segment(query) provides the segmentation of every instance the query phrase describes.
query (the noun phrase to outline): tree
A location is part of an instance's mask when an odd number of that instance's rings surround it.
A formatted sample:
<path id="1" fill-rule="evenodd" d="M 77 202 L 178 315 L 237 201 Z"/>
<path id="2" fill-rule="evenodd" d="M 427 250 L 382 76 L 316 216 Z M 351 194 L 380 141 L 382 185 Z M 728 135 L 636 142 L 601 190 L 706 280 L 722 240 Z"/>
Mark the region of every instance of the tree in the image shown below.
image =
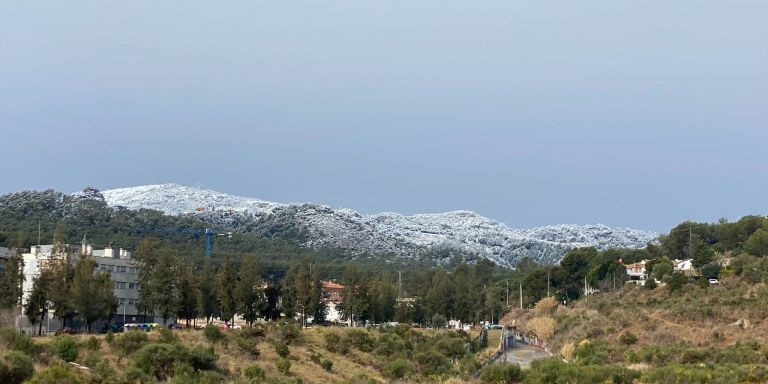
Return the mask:
<path id="1" fill-rule="evenodd" d="M 307 312 L 313 316 L 313 323 L 316 324 L 325 320 L 326 312 L 325 302 L 323 302 L 322 291 L 322 283 L 321 279 L 322 273 L 322 268 L 318 265 L 312 270 L 312 283 L 309 304 Z"/>
<path id="2" fill-rule="evenodd" d="M 153 273 L 156 269 L 159 258 L 159 242 L 151 237 L 144 239 L 140 242 L 136 252 L 136 265 L 138 273 L 138 278 L 139 286 L 143 288 L 139 290 L 138 297 L 138 309 L 144 313 L 145 317 L 149 313 L 153 313 L 155 306 L 154 300 L 155 296 L 150 287 Z"/>
<path id="3" fill-rule="evenodd" d="M 150 297 L 150 302 L 152 306 L 147 309 L 154 313 L 158 313 L 163 319 L 163 325 L 167 324 L 167 319 L 177 313 L 180 305 L 179 278 L 179 262 L 174 256 L 169 247 L 165 247 L 159 251 L 154 268 L 148 275 L 149 279 L 146 285 L 142 285 L 142 291 L 148 290 L 151 292 L 144 297 Z"/>
<path id="4" fill-rule="evenodd" d="M 711 279 L 718 279 L 719 275 L 722 268 L 717 262 L 712 262 L 705 265 L 701 268 L 701 274 L 704 278 Z"/>
<path id="5" fill-rule="evenodd" d="M 41 335 L 42 323 L 48 311 L 49 303 L 49 295 L 51 279 L 51 272 L 43 268 L 39 276 L 34 277 L 32 290 L 24 307 L 24 313 L 32 324 L 38 324 L 38 335 Z"/>
<path id="6" fill-rule="evenodd" d="M 217 283 L 216 274 L 208 259 L 205 263 L 197 291 L 197 295 L 199 314 L 200 315 L 206 318 L 206 323 L 210 323 L 211 319 L 219 315 L 218 306 L 216 285 Z"/>
<path id="7" fill-rule="evenodd" d="M 760 257 L 768 256 L 768 231 L 761 228 L 755 231 L 744 243 L 744 251 L 749 254 Z"/>
<path id="8" fill-rule="evenodd" d="M 179 319 L 185 319 L 188 328 L 190 325 L 190 321 L 198 316 L 198 280 L 195 276 L 192 264 L 181 262 L 178 265 L 178 306 L 177 315 Z"/>
<path id="9" fill-rule="evenodd" d="M 238 308 L 235 293 L 236 282 L 237 276 L 231 267 L 228 255 L 224 260 L 217 277 L 218 282 L 217 287 L 217 297 L 221 320 L 228 324 L 232 320 Z"/>
<path id="10" fill-rule="evenodd" d="M 4 263 L 4 270 L 0 275 L 0 292 L 4 292 L 0 297 L 0 309 L 7 308 L 16 308 L 20 303 L 22 295 L 22 291 L 21 282 L 23 281 L 22 260 L 20 256 L 13 256 L 5 259 L 0 259 L 0 263 Z"/>
<path id="11" fill-rule="evenodd" d="M 72 319 L 76 315 L 76 311 L 73 305 L 70 293 L 72 289 L 72 285 L 75 272 L 75 268 L 70 260 L 71 255 L 66 255 L 65 257 L 49 260 L 48 265 L 48 269 L 51 273 L 50 290 L 49 299 L 51 303 L 50 309 L 53 309 L 56 317 L 62 320 L 62 327 L 66 327 L 68 320 Z"/>
<path id="12" fill-rule="evenodd" d="M 293 318 L 296 312 L 296 287 L 295 283 L 296 277 L 296 267 L 291 265 L 283 279 L 280 291 L 280 306 L 283 313 L 286 318 Z"/>
<path id="13" fill-rule="evenodd" d="M 87 257 L 81 257 L 75 268 L 72 284 L 71 295 L 73 307 L 77 311 L 78 315 L 86 324 L 87 331 L 91 333 L 91 324 L 95 321 L 101 319 L 107 319 L 117 305 L 117 300 L 113 292 L 113 283 L 108 273 L 93 273 L 95 266 L 95 262 L 91 259 Z"/>
<path id="14" fill-rule="evenodd" d="M 342 295 L 341 312 L 345 319 L 348 319 L 353 326 L 356 321 L 365 319 L 366 312 L 369 307 L 369 302 L 368 287 L 365 281 L 357 269 L 354 265 L 350 265 L 346 269 L 343 276 L 345 285 Z"/>
<path id="15" fill-rule="evenodd" d="M 311 280 L 309 258 L 303 257 L 299 265 L 295 279 L 295 294 L 297 306 L 297 309 L 301 310 L 302 326 L 306 325 L 306 313 L 310 304 L 311 292 Z"/>
<path id="16" fill-rule="evenodd" d="M 239 280 L 236 289 L 236 295 L 239 306 L 238 312 L 242 315 L 250 327 L 258 317 L 263 300 L 260 271 L 255 258 L 251 255 L 247 255 L 243 258 L 239 273 Z"/>

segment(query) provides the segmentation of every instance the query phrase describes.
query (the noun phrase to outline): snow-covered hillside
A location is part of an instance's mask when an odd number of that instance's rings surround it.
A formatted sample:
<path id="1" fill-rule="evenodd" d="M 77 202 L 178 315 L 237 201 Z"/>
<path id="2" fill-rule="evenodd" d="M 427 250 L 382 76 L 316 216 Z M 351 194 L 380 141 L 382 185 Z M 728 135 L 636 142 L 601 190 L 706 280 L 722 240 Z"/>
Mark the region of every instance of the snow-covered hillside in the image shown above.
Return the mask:
<path id="1" fill-rule="evenodd" d="M 255 232 L 270 237 L 292 238 L 309 247 L 333 247 L 357 254 L 387 254 L 394 258 L 401 257 L 417 258 L 439 249 L 455 249 L 485 257 L 501 265 L 512 266 L 523 257 L 531 257 L 536 260 L 549 262 L 559 260 L 568 249 L 581 246 L 593 246 L 599 249 L 624 247 L 629 248 L 641 247 L 657 238 L 657 233 L 626 228 L 614 228 L 601 225 L 556 225 L 527 229 L 515 229 L 470 211 L 456 211 L 443 213 L 406 216 L 395 213 L 383 213 L 372 215 L 362 215 L 352 210 L 307 203 L 282 204 L 174 184 L 160 184 L 108 190 L 101 192 L 108 205 L 133 209 L 148 208 L 176 215 L 193 215 L 205 221 L 243 231 Z"/>

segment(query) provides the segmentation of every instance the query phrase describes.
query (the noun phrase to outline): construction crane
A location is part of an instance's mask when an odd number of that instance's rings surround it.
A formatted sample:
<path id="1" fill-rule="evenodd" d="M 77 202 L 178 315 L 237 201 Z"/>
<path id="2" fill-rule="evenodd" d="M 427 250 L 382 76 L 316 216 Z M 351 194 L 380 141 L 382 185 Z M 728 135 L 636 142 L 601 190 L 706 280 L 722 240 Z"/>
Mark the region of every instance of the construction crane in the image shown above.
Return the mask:
<path id="1" fill-rule="evenodd" d="M 213 229 L 208 228 L 204 229 L 200 229 L 185 227 L 155 227 L 151 228 L 146 228 L 140 231 L 140 234 L 153 233 L 187 234 L 192 235 L 196 240 L 203 236 L 205 237 L 205 258 L 209 260 L 211 256 L 214 238 L 219 237 L 223 237 L 232 238 L 233 234 L 231 231 L 223 233 L 219 233 Z"/>

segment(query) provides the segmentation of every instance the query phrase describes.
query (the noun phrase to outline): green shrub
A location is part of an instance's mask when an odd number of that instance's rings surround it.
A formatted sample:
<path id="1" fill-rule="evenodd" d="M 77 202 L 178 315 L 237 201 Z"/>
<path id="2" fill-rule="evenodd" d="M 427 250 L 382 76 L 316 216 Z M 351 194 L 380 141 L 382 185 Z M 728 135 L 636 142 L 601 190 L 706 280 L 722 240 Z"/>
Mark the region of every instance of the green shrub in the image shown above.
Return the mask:
<path id="1" fill-rule="evenodd" d="M 204 336 L 208 342 L 213 343 L 219 342 L 224 338 L 224 334 L 219 330 L 218 326 L 212 324 L 208 324 L 204 329 Z"/>
<path id="2" fill-rule="evenodd" d="M 277 370 L 284 375 L 288 375 L 291 367 L 291 363 L 288 359 L 282 358 L 277 361 L 276 366 Z"/>
<path id="3" fill-rule="evenodd" d="M 514 363 L 495 363 L 488 366 L 481 372 L 480 379 L 486 383 L 517 383 L 523 381 L 523 374 L 518 364 Z"/>
<path id="4" fill-rule="evenodd" d="M 257 380 L 258 379 L 262 380 L 265 379 L 265 373 L 263 369 L 263 368 L 258 365 L 251 365 L 244 370 L 244 374 L 246 378 L 253 380 Z"/>
<path id="5" fill-rule="evenodd" d="M 163 381 L 168 379 L 172 376 L 174 364 L 185 360 L 182 349 L 177 346 L 173 346 L 166 344 L 147 344 L 135 353 L 134 360 L 136 367 L 146 374 L 154 377 L 158 380 Z"/>
<path id="6" fill-rule="evenodd" d="M 107 361 L 103 360 L 94 365 L 90 366 L 92 368 L 90 372 L 91 374 L 88 381 L 88 384 L 111 384 L 115 383 L 120 382 L 119 378 L 117 373 Z"/>
<path id="7" fill-rule="evenodd" d="M 279 356 L 283 358 L 287 358 L 290 352 L 288 347 L 286 344 L 280 343 L 276 343 L 274 347 L 276 352 Z"/>
<path id="8" fill-rule="evenodd" d="M 349 352 L 349 339 L 340 337 L 337 333 L 333 332 L 324 334 L 325 343 L 325 347 L 329 352 L 342 354 L 343 356 Z"/>
<path id="9" fill-rule="evenodd" d="M 688 384 L 729 383 L 736 383 L 741 382 L 746 379 L 747 373 L 742 371 L 734 366 L 712 366 L 690 365 L 680 365 L 674 364 L 653 369 L 643 374 L 641 381 L 644 383 L 665 383 Z"/>
<path id="10" fill-rule="evenodd" d="M 78 353 L 78 346 L 76 341 L 71 335 L 64 335 L 56 336 L 52 344 L 53 349 L 56 355 L 66 362 L 70 362 L 74 361 L 77 357 Z"/>
<path id="11" fill-rule="evenodd" d="M 0 356 L 0 383 L 15 384 L 21 383 L 30 378 L 34 372 L 34 364 L 32 359 L 27 355 L 19 351 L 10 351 Z"/>
<path id="12" fill-rule="evenodd" d="M 115 338 L 114 335 L 113 331 L 110 329 L 107 333 L 105 339 L 105 340 L 108 344 L 112 344 L 113 343 Z"/>
<path id="13" fill-rule="evenodd" d="M 0 350 L 16 350 L 31 355 L 34 351 L 34 345 L 29 337 L 21 334 L 14 329 L 8 328 L 0 328 Z"/>
<path id="14" fill-rule="evenodd" d="M 433 350 L 430 350 L 416 354 L 415 359 L 418 364 L 420 373 L 425 376 L 427 376 L 446 373 L 450 368 L 451 364 L 445 356 Z"/>
<path id="15" fill-rule="evenodd" d="M 216 362 L 218 358 L 215 354 L 212 347 L 206 348 L 197 346 L 189 350 L 185 350 L 186 354 L 186 359 L 192 366 L 195 370 L 211 370 L 216 369 Z"/>
<path id="16" fill-rule="evenodd" d="M 643 286 L 643 288 L 647 289 L 648 290 L 654 290 L 656 287 L 657 289 L 657 284 L 655 280 L 655 277 L 651 276 L 648 277 L 650 278 L 648 278 Z"/>
<path id="17" fill-rule="evenodd" d="M 375 340 L 369 332 L 357 329 L 353 329 L 346 332 L 346 337 L 351 345 L 363 352 L 370 352 L 374 349 Z"/>
<path id="18" fill-rule="evenodd" d="M 82 378 L 72 371 L 60 365 L 56 364 L 44 370 L 37 372 L 26 384 L 82 384 L 83 382 Z"/>
<path id="19" fill-rule="evenodd" d="M 165 328 L 160 328 L 158 332 L 159 334 L 159 342 L 171 344 L 179 342 L 179 338 L 171 329 Z"/>
<path id="20" fill-rule="evenodd" d="M 84 345 L 86 349 L 94 351 L 98 351 L 100 349 L 101 341 L 97 338 L 94 336 L 90 336 L 90 337 L 86 339 Z"/>
<path id="21" fill-rule="evenodd" d="M 640 377 L 640 373 L 620 366 L 604 365 L 590 365 L 568 364 L 557 358 L 549 358 L 533 361 L 530 368 L 525 374 L 525 382 L 532 384 L 569 383 L 605 383 L 609 382 L 615 384 L 630 384 Z"/>
<path id="22" fill-rule="evenodd" d="M 625 345 L 631 345 L 635 344 L 638 340 L 637 336 L 632 333 L 628 331 L 626 331 L 619 336 L 619 342 Z"/>
<path id="23" fill-rule="evenodd" d="M 680 272 L 674 272 L 668 277 L 667 282 L 667 288 L 669 292 L 674 292 L 680 290 L 688 281 L 688 277 L 684 273 Z"/>
<path id="24" fill-rule="evenodd" d="M 121 356 L 126 356 L 131 354 L 143 347 L 148 341 L 148 337 L 145 331 L 133 330 L 124 333 L 115 339 L 112 347 L 116 349 Z"/>
<path id="25" fill-rule="evenodd" d="M 320 366 L 326 371 L 330 372 L 332 370 L 333 364 L 330 360 L 324 359 L 323 358 L 320 362 Z"/>
<path id="26" fill-rule="evenodd" d="M 258 358 L 260 355 L 260 351 L 258 347 L 258 340 L 254 338 L 240 336 L 236 340 L 236 344 L 240 350 L 248 354 L 252 358 Z"/>
<path id="27" fill-rule="evenodd" d="M 402 379 L 411 372 L 411 367 L 409 363 L 405 360 L 401 358 L 398 358 L 386 364 L 382 370 L 382 374 L 386 377 L 392 379 Z"/>
<path id="28" fill-rule="evenodd" d="M 384 356 L 392 356 L 403 351 L 406 348 L 403 342 L 397 334 L 389 333 L 385 333 L 379 336 L 378 345 L 376 349 L 376 354 Z"/>
<path id="29" fill-rule="evenodd" d="M 281 322 L 277 324 L 277 329 L 279 338 L 283 343 L 290 344 L 295 341 L 297 341 L 300 334 L 301 328 L 299 324 L 292 322 Z"/>
<path id="30" fill-rule="evenodd" d="M 467 342 L 460 334 L 459 337 L 442 337 L 436 342 L 437 350 L 444 355 L 449 358 L 455 360 L 459 359 L 464 356 L 467 352 L 466 348 Z"/>

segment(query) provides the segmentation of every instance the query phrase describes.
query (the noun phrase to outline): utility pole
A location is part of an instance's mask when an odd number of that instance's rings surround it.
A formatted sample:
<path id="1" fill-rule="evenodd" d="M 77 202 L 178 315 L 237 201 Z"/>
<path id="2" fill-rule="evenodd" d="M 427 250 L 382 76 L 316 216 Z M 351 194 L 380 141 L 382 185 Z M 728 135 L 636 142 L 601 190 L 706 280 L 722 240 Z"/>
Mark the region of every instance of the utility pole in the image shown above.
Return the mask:
<path id="1" fill-rule="evenodd" d="M 693 259 L 693 255 L 694 251 L 692 244 L 692 227 L 689 227 L 689 258 Z"/>
<path id="2" fill-rule="evenodd" d="M 523 303 L 522 286 L 522 281 L 521 279 L 519 287 L 520 288 L 519 292 L 520 306 L 521 311 L 523 308 Z"/>
<path id="3" fill-rule="evenodd" d="M 398 297 L 399 299 L 402 295 L 402 271 L 398 271 Z"/>
<path id="4" fill-rule="evenodd" d="M 39 247 L 41 240 L 41 222 L 39 219 L 38 224 L 38 235 L 37 244 Z"/>
<path id="5" fill-rule="evenodd" d="M 506 306 L 509 307 L 509 282 L 507 279 L 506 284 Z"/>
<path id="6" fill-rule="evenodd" d="M 548 269 L 547 276 L 547 297 L 550 297 L 550 272 Z"/>

